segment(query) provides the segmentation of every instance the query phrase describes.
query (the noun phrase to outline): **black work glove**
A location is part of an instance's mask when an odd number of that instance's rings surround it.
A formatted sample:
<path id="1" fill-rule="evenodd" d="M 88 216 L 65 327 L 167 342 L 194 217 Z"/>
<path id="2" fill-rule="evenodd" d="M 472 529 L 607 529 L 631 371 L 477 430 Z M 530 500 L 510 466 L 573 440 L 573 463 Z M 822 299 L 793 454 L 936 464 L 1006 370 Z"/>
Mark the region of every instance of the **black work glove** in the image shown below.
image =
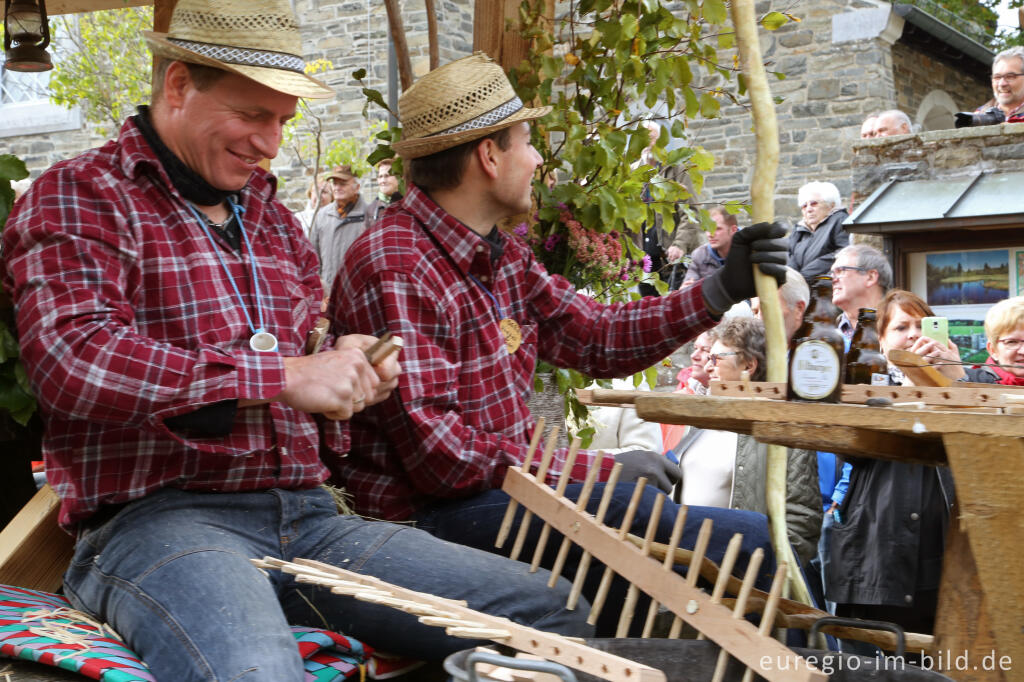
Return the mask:
<path id="1" fill-rule="evenodd" d="M 759 264 L 761 272 L 773 277 L 779 285 L 784 284 L 787 259 L 787 244 L 783 238 L 787 231 L 784 224 L 776 222 L 754 224 L 735 233 L 724 265 L 703 280 L 703 295 L 705 304 L 712 315 L 718 317 L 738 302 L 756 296 L 752 264 Z"/>
<path id="2" fill-rule="evenodd" d="M 636 450 L 618 454 L 614 458 L 616 462 L 622 464 L 619 480 L 623 482 L 632 482 L 641 477 L 646 477 L 649 484 L 654 485 L 667 494 L 671 493 L 673 485 L 681 481 L 681 474 L 678 467 L 665 456 L 655 452 L 644 450 Z"/>

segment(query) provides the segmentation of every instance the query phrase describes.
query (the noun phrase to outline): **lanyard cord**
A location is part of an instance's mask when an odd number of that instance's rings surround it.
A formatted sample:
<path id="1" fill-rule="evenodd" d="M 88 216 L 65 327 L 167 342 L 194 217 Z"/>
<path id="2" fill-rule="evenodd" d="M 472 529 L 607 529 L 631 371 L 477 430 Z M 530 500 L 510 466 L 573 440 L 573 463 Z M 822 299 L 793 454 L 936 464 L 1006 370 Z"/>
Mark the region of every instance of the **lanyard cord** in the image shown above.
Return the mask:
<path id="1" fill-rule="evenodd" d="M 219 250 L 205 219 L 191 203 L 187 205 L 198 221 L 211 244 L 215 254 L 235 293 L 250 329 L 254 335 L 264 331 L 264 323 L 263 310 L 259 285 L 259 272 L 255 255 L 248 237 L 245 232 L 241 216 L 244 210 L 229 197 L 227 201 L 238 224 L 243 241 L 249 252 L 253 275 L 253 283 L 259 327 L 255 327 L 246 307 L 244 299 Z"/>
<path id="2" fill-rule="evenodd" d="M 495 295 L 478 279 L 473 275 L 467 273 L 467 276 L 483 290 L 492 301 L 497 312 L 499 320 L 505 318 L 501 307 Z"/>

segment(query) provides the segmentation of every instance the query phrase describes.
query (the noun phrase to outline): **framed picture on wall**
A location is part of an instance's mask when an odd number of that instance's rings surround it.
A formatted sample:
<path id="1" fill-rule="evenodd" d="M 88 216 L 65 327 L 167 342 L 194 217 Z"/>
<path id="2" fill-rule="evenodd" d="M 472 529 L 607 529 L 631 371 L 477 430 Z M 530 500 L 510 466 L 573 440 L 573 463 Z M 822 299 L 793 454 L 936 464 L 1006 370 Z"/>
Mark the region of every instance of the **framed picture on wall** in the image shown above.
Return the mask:
<path id="1" fill-rule="evenodd" d="M 962 361 L 982 364 L 988 356 L 985 346 L 984 319 L 989 308 L 994 304 L 1012 295 L 1020 294 L 1024 285 L 1024 248 L 997 248 L 991 249 L 923 252 L 909 254 L 908 263 L 910 289 L 923 298 L 935 311 L 937 315 L 948 318 L 950 339 L 959 347 Z"/>

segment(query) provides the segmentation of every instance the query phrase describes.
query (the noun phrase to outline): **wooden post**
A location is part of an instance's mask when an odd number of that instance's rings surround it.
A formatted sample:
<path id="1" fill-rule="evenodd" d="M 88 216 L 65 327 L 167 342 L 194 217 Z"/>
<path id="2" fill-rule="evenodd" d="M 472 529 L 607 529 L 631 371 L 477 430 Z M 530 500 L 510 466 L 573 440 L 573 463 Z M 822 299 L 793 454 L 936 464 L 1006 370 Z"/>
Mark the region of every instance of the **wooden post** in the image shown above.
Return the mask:
<path id="1" fill-rule="evenodd" d="M 528 41 L 522 38 L 516 28 L 506 31 L 506 21 L 511 19 L 514 27 L 518 25 L 518 13 L 520 0 L 474 0 L 474 34 L 473 47 L 474 51 L 484 51 L 507 71 L 517 66 L 528 56 L 530 45 Z M 545 16 L 553 23 L 554 13 L 554 0 L 546 0 Z"/>
<path id="2" fill-rule="evenodd" d="M 400 9 L 397 0 L 384 0 L 393 44 L 397 60 L 402 92 L 407 89 L 413 84 L 413 73 Z"/>
<path id="3" fill-rule="evenodd" d="M 429 67 L 431 71 L 439 67 L 439 53 L 436 10 L 434 0 L 425 0 L 425 6 L 427 17 L 429 60 Z"/>

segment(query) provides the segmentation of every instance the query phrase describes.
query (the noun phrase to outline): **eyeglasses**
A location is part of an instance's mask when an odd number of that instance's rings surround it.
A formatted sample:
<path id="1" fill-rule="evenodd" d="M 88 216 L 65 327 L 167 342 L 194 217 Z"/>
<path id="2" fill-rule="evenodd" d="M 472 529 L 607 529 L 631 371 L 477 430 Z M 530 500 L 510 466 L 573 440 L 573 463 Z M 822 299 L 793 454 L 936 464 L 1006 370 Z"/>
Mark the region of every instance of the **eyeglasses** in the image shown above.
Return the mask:
<path id="1" fill-rule="evenodd" d="M 1005 81 L 1009 83 L 1014 81 L 1017 78 L 1024 75 L 1024 73 L 1014 73 L 1010 73 L 1000 74 L 993 74 L 991 77 L 992 82 L 996 82 Z"/>
<path id="2" fill-rule="evenodd" d="M 855 271 L 863 273 L 868 272 L 867 268 L 855 266 L 836 266 L 829 271 L 829 275 L 834 279 L 851 271 Z"/>
<path id="3" fill-rule="evenodd" d="M 1011 351 L 1015 351 L 1019 350 L 1024 343 L 1024 339 L 1007 338 L 1005 339 L 998 339 L 997 343 L 1003 344 L 1007 349 Z"/>
<path id="4" fill-rule="evenodd" d="M 803 203 L 798 206 L 802 210 L 806 208 L 813 208 L 818 206 L 819 202 L 815 200 L 811 200 Z"/>
<path id="5" fill-rule="evenodd" d="M 734 356 L 739 354 L 739 352 L 722 352 L 724 353 L 712 354 L 709 355 L 709 360 L 712 366 L 717 366 L 719 358 L 730 356 Z"/>

